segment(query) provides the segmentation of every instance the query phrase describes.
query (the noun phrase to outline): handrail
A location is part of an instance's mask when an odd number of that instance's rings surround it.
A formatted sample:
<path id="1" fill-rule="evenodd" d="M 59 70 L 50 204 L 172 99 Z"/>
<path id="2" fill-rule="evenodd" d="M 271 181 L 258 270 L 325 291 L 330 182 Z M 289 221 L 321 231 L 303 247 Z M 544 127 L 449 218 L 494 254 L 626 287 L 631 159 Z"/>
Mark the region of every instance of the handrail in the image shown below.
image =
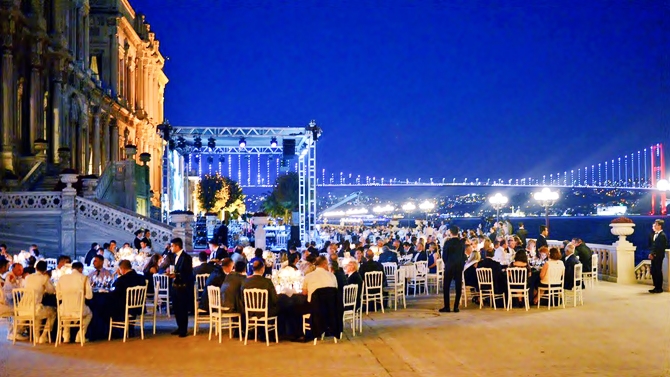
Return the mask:
<path id="1" fill-rule="evenodd" d="M 77 197 L 75 207 L 77 212 L 77 216 L 82 216 L 94 220 L 123 231 L 132 232 L 139 229 L 144 229 L 150 231 L 154 240 L 160 244 L 165 244 L 170 241 L 174 227 L 154 220 L 120 207 L 111 205 L 107 203 L 102 204 L 98 201 Z"/>
<path id="2" fill-rule="evenodd" d="M 105 194 L 112 182 L 115 171 L 115 166 L 113 169 L 114 164 L 110 160 L 106 165 L 101 176 L 100 176 L 98 180 L 98 184 L 95 191 L 95 197 L 98 199 L 103 199 Z"/>
<path id="3" fill-rule="evenodd" d="M 61 210 L 62 206 L 62 192 L 49 192 L 12 192 L 0 193 L 0 210 Z"/>
<path id="4" fill-rule="evenodd" d="M 46 170 L 46 161 L 37 161 L 33 166 L 29 172 L 23 177 L 19 183 L 19 191 L 26 191 L 30 190 L 33 186 L 44 174 Z"/>

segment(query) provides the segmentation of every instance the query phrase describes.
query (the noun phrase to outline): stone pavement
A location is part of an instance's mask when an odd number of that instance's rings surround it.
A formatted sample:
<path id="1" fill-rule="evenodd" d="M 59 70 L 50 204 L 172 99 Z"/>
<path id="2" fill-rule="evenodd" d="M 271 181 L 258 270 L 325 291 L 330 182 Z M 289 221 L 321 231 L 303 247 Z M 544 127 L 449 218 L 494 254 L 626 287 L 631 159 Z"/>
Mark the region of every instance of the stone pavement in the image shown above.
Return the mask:
<path id="1" fill-rule="evenodd" d="M 173 323 L 163 321 L 161 333 L 143 340 L 131 339 L 125 344 L 120 341 L 87 343 L 84 347 L 73 344 L 56 347 L 44 345 L 33 347 L 24 341 L 13 346 L 6 340 L 6 325 L 0 325 L 0 376 L 151 376 L 220 376 L 224 375 L 307 376 L 467 376 L 670 376 L 670 294 L 650 295 L 645 285 L 625 286 L 601 282 L 595 290 L 586 289 L 584 307 L 561 309 L 502 310 L 480 309 L 471 304 L 459 313 L 440 314 L 435 310 L 442 305 L 437 296 L 409 298 L 408 309 L 364 316 L 364 334 L 352 338 L 349 330 L 338 345 L 329 340 L 318 345 L 283 342 L 277 344 L 251 343 L 246 347 L 237 340 L 208 341 L 204 325 L 202 335 L 181 339 L 167 335 Z"/>

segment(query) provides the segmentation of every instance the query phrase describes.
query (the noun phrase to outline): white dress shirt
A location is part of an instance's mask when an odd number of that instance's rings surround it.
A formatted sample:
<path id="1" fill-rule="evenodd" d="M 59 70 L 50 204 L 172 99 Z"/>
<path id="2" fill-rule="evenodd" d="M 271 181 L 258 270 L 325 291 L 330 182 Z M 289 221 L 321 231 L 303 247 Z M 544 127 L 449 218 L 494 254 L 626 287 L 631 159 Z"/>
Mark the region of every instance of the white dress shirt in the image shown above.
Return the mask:
<path id="1" fill-rule="evenodd" d="M 93 293 L 90 281 L 89 279 L 77 270 L 72 270 L 72 273 L 61 276 L 58 281 L 57 286 L 59 292 L 76 292 L 83 289 L 85 299 L 89 300 L 93 298 Z M 89 308 L 84 304 L 84 315 L 91 313 Z"/>
<path id="2" fill-rule="evenodd" d="M 36 306 L 40 306 L 42 301 L 43 295 L 46 293 L 55 294 L 55 289 L 53 285 L 50 280 L 49 276 L 38 271 L 30 275 L 25 278 L 25 289 L 31 289 L 35 291 L 35 298 Z"/>
<path id="3" fill-rule="evenodd" d="M 314 271 L 306 275 L 305 275 L 302 287 L 307 290 L 308 294 L 308 302 L 311 302 L 311 297 L 314 291 L 320 288 L 328 287 L 332 287 L 337 288 L 337 280 L 334 274 L 318 266 Z"/>

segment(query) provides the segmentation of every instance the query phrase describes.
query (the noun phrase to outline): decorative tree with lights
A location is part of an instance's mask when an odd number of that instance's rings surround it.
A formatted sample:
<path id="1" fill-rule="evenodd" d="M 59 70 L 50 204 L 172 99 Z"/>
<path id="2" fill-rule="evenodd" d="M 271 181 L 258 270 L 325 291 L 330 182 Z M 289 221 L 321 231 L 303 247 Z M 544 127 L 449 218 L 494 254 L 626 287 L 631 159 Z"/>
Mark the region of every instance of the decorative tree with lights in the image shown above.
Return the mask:
<path id="1" fill-rule="evenodd" d="M 229 190 L 225 180 L 222 176 L 218 174 L 212 175 L 205 175 L 201 180 L 198 186 L 197 195 L 200 205 L 207 213 L 218 212 L 221 210 L 229 198 Z"/>

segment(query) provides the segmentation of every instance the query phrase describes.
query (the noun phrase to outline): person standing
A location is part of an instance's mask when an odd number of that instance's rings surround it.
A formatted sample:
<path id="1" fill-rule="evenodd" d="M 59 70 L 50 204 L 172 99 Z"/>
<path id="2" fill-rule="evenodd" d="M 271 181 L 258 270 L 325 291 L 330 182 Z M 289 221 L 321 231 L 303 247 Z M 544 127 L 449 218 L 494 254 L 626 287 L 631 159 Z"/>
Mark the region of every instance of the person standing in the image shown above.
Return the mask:
<path id="1" fill-rule="evenodd" d="M 186 337 L 188 328 L 188 315 L 189 309 L 193 302 L 192 299 L 194 279 L 191 256 L 183 250 L 183 242 L 181 238 L 174 238 L 171 242 L 171 249 L 174 254 L 174 271 L 170 271 L 169 277 L 173 279 L 173 305 L 175 313 L 175 317 L 178 329 L 172 332 L 172 335 L 177 335 L 180 337 Z"/>
<path id="2" fill-rule="evenodd" d="M 526 246 L 526 240 L 528 235 L 528 231 L 525 228 L 523 223 L 519 221 L 518 225 L 518 229 L 516 233 L 516 235 L 520 238 L 521 242 L 521 246 L 525 248 Z"/>
<path id="3" fill-rule="evenodd" d="M 664 220 L 656 219 L 653 225 L 653 229 L 654 233 L 651 240 L 651 251 L 649 258 L 651 261 L 651 272 L 654 288 L 654 289 L 648 291 L 651 293 L 663 293 L 663 277 L 662 270 L 663 260 L 665 257 L 665 251 L 668 247 L 668 242 L 666 234 L 663 232 Z"/>
<path id="4" fill-rule="evenodd" d="M 539 230 L 540 234 L 539 235 L 536 242 L 536 249 L 538 250 L 542 247 L 548 247 L 547 239 L 549 232 L 548 227 L 545 225 L 540 225 Z"/>
<path id="5" fill-rule="evenodd" d="M 449 227 L 449 237 L 445 242 L 443 248 L 443 258 L 445 266 L 445 274 L 443 286 L 444 292 L 444 307 L 439 310 L 439 312 L 450 312 L 450 287 L 452 280 L 455 281 L 455 300 L 453 310 L 455 312 L 459 312 L 459 307 L 462 291 L 462 276 L 466 257 L 463 242 L 458 236 L 460 229 L 456 226 Z"/>

